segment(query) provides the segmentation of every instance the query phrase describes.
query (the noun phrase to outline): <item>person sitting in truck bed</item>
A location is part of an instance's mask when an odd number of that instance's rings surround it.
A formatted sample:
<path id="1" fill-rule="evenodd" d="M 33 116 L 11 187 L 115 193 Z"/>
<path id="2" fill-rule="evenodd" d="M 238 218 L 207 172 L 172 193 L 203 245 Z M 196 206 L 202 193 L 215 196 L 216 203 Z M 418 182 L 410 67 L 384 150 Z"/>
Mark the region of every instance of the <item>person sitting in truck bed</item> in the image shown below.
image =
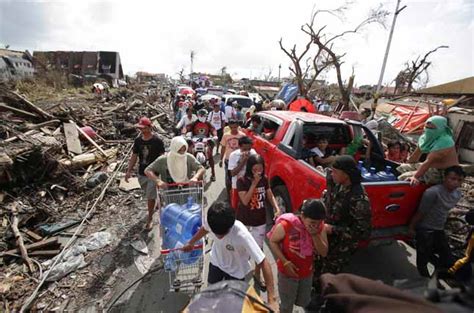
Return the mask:
<path id="1" fill-rule="evenodd" d="M 440 116 L 432 116 L 427 120 L 423 134 L 419 139 L 417 147 L 407 161 L 410 164 L 403 164 L 397 168 L 398 172 L 403 173 L 399 176 L 399 180 L 409 180 L 412 185 L 417 185 L 421 181 L 427 184 L 436 184 L 442 182 L 443 178 L 443 170 L 452 166 L 460 165 L 454 143 L 452 131 L 448 125 L 446 117 Z M 418 162 L 423 153 L 427 154 L 425 161 L 421 163 Z"/>
<path id="2" fill-rule="evenodd" d="M 266 119 L 263 123 L 263 131 L 261 135 L 264 138 L 268 140 L 272 140 L 274 137 L 279 126 L 277 123 L 267 120 Z"/>
<path id="3" fill-rule="evenodd" d="M 387 145 L 387 150 L 385 154 L 385 158 L 392 161 L 399 163 L 402 163 L 403 161 L 401 153 L 401 144 L 400 142 L 396 140 L 391 140 Z"/>

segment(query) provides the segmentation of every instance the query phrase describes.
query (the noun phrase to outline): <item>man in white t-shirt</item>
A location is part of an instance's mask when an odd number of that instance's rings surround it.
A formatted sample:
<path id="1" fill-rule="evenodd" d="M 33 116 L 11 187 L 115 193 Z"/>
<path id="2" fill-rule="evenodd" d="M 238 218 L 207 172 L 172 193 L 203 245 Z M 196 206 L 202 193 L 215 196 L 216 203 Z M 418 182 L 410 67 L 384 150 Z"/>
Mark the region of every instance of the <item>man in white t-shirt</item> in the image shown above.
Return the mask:
<path id="1" fill-rule="evenodd" d="M 271 266 L 265 255 L 259 247 L 246 227 L 239 221 L 235 219 L 235 215 L 233 209 L 227 204 L 223 202 L 215 202 L 209 209 L 207 213 L 207 219 L 203 220 L 203 225 L 188 243 L 183 248 L 184 251 L 190 251 L 194 245 L 203 237 L 208 233 L 213 240 L 213 244 L 210 254 L 210 259 L 208 279 L 208 284 L 213 284 L 223 280 L 244 280 L 247 274 L 251 272 L 250 258 L 262 267 L 263 275 L 267 287 L 268 297 L 268 305 L 274 309 L 278 308 L 275 296 L 273 277 Z"/>
<path id="2" fill-rule="evenodd" d="M 230 173 L 231 177 L 231 204 L 232 208 L 236 209 L 238 204 L 237 182 L 238 178 L 242 177 L 245 173 L 247 160 L 250 155 L 256 154 L 256 150 L 252 149 L 253 142 L 251 138 L 245 136 L 238 139 L 239 149 L 232 152 L 229 156 L 228 165 L 228 169 Z"/>
<path id="3" fill-rule="evenodd" d="M 178 130 L 180 134 L 181 132 L 181 131 L 189 125 L 198 120 L 196 115 L 192 113 L 192 109 L 191 108 L 187 108 L 186 111 L 186 115 L 184 115 L 178 123 L 176 127 Z"/>
<path id="4" fill-rule="evenodd" d="M 208 115 L 207 121 L 211 123 L 211 125 L 215 128 L 217 132 L 218 142 L 216 143 L 217 147 L 216 153 L 218 154 L 219 152 L 220 142 L 223 136 L 224 132 L 224 127 L 225 127 L 228 120 L 227 119 L 225 115 L 221 110 L 220 112 L 220 105 L 217 101 L 213 101 L 213 109 Z"/>
<path id="5" fill-rule="evenodd" d="M 233 101 L 232 103 L 227 103 L 227 105 L 225 107 L 225 115 L 227 119 L 227 120 L 231 120 L 236 119 L 236 111 L 235 106 L 238 104 L 237 101 Z"/>

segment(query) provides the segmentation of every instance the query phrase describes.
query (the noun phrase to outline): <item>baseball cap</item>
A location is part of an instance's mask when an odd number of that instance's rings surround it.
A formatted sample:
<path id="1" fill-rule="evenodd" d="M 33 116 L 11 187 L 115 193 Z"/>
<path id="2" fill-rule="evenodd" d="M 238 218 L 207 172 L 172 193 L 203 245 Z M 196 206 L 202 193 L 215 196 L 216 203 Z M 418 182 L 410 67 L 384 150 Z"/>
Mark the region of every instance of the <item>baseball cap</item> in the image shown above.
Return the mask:
<path id="1" fill-rule="evenodd" d="M 140 128 L 151 127 L 152 125 L 152 123 L 150 119 L 146 117 L 141 117 L 138 123 L 134 126 Z"/>

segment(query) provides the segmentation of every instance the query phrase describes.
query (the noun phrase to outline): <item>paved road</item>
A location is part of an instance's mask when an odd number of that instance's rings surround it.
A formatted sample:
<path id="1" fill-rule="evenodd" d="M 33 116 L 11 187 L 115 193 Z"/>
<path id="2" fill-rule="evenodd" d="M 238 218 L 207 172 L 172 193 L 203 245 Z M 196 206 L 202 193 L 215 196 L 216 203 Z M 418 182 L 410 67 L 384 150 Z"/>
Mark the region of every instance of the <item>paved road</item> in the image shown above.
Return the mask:
<path id="1" fill-rule="evenodd" d="M 356 253 L 351 264 L 346 271 L 370 278 L 380 280 L 391 285 L 396 280 L 418 278 L 414 260 L 415 254 L 413 249 L 402 243 L 397 242 L 390 245 L 367 248 Z M 185 306 L 189 299 L 185 294 L 168 292 L 168 274 L 159 272 L 150 275 L 139 283 L 121 298 L 114 307 L 112 312 L 178 312 Z M 208 203 L 212 203 L 217 199 L 224 199 L 223 170 L 216 166 L 218 180 L 209 187 L 205 193 Z M 122 282 L 116 286 L 113 298 L 141 275 L 133 264 L 123 277 Z M 156 258 L 159 254 L 157 251 L 159 246 L 158 235 L 156 231 L 151 234 L 152 240 L 147 244 L 151 254 Z M 274 266 L 274 260 L 266 247 L 266 253 Z M 274 272 L 276 276 L 276 269 L 273 265 Z M 157 258 L 155 263 L 160 262 Z"/>

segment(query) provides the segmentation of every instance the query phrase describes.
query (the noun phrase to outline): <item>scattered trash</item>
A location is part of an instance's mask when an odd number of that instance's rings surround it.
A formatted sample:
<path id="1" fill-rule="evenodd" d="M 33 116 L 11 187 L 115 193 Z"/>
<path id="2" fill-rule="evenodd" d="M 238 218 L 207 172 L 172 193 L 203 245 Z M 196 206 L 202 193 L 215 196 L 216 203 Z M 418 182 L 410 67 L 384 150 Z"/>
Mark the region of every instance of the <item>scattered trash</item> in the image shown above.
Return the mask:
<path id="1" fill-rule="evenodd" d="M 88 264 L 84 262 L 84 257 L 83 253 L 78 255 L 71 256 L 67 259 L 64 259 L 63 262 L 57 264 L 53 268 L 49 270 L 49 274 L 47 277 L 46 281 L 52 282 L 60 279 L 72 272 L 84 267 Z"/>
<path id="2" fill-rule="evenodd" d="M 54 234 L 73 226 L 79 223 L 81 221 L 77 220 L 67 220 L 60 222 L 51 224 L 47 224 L 39 226 L 38 229 L 41 233 L 41 234 L 45 236 Z"/>
<path id="3" fill-rule="evenodd" d="M 93 234 L 82 240 L 81 239 L 81 244 L 83 244 L 87 249 L 89 251 L 100 249 L 111 243 L 112 239 L 112 237 L 111 233 L 107 232 L 103 231 L 105 232 L 98 232 Z"/>
<path id="4" fill-rule="evenodd" d="M 103 172 L 97 172 L 87 180 L 86 185 L 89 188 L 93 188 L 97 186 L 108 179 L 108 177 L 107 173 Z"/>
<path id="5" fill-rule="evenodd" d="M 147 245 L 145 241 L 141 239 L 138 239 L 134 241 L 129 244 L 133 247 L 132 248 L 141 253 L 145 255 L 148 255 L 148 249 Z"/>

